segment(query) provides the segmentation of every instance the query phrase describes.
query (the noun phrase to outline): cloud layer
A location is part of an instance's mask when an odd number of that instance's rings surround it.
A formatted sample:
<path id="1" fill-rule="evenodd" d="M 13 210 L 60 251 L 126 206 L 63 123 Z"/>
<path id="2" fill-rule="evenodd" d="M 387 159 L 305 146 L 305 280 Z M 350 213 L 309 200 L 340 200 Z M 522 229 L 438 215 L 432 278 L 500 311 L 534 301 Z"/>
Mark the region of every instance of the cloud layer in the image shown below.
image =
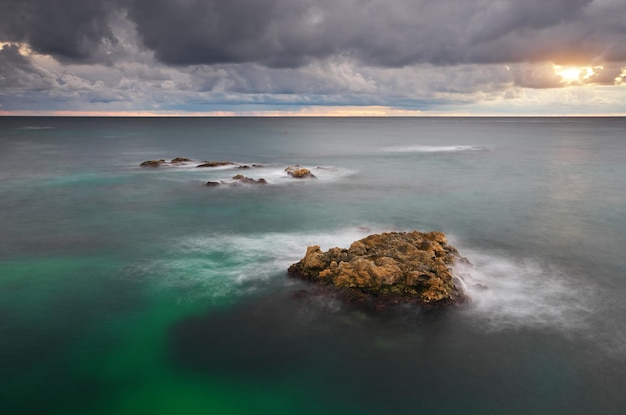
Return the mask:
<path id="1" fill-rule="evenodd" d="M 62 0 L 0 0 L 0 88 L 0 109 L 35 109 L 30 101 L 70 108 L 85 99 L 96 108 L 113 108 L 106 103 L 117 103 L 118 107 L 146 110 L 203 109 L 233 105 L 378 105 L 421 110 L 502 99 L 519 99 L 526 89 L 560 88 L 572 83 L 614 85 L 626 62 L 626 3 L 622 0 L 408 0 Z M 568 81 L 554 72 L 553 64 L 595 67 L 594 76 Z"/>

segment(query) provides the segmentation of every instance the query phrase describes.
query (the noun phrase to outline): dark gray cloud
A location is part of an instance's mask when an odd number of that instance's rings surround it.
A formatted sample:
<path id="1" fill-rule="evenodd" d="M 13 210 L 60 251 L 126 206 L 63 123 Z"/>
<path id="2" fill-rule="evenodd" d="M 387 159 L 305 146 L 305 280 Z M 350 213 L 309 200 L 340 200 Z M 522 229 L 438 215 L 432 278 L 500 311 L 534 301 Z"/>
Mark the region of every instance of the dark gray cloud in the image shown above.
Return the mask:
<path id="1" fill-rule="evenodd" d="M 442 65 L 465 63 L 509 63 L 546 60 L 583 63 L 626 60 L 626 26 L 622 18 L 626 13 L 626 3 L 622 0 L 452 0 L 441 1 L 419 0 L 90 0 L 0 0 L 0 41 L 27 42 L 37 52 L 51 55 L 61 60 L 80 62 L 105 61 L 119 40 L 111 29 L 111 18 L 123 13 L 135 25 L 138 38 L 163 64 L 184 65 L 231 63 L 257 63 L 272 67 L 299 67 L 314 60 L 337 56 L 346 56 L 368 65 L 394 67 L 422 63 Z"/>
<path id="2" fill-rule="evenodd" d="M 606 42 L 624 37 L 624 28 L 617 25 L 606 26 L 597 20 L 615 21 L 613 14 L 603 13 L 603 6 L 597 10 L 589 9 L 594 0 L 451 0 L 435 2 L 428 0 L 317 0 L 303 1 L 281 0 L 179 0 L 136 0 L 129 6 L 129 14 L 146 46 L 155 51 L 157 57 L 164 62 L 177 65 L 255 62 L 271 66 L 299 66 L 312 60 L 337 55 L 350 56 L 368 65 L 396 67 L 418 63 L 449 64 L 536 61 L 548 59 L 587 61 L 603 56 L 622 60 L 626 55 L 624 47 L 618 42 Z M 626 14 L 626 3 L 621 9 Z"/>
<path id="3" fill-rule="evenodd" d="M 26 42 L 39 53 L 51 55 L 61 60 L 72 61 L 91 61 L 96 59 L 98 51 L 102 45 L 117 42 L 109 27 L 109 15 L 121 4 L 116 0 L 97 0 L 93 1 L 67 0 L 1 0 L 0 5 L 0 37 L 1 41 L 20 42 Z"/>
<path id="4" fill-rule="evenodd" d="M 363 0 L 0 0 L 0 111 L 44 109 L 87 110 L 206 111 L 317 106 L 385 106 L 391 108 L 445 110 L 476 105 L 498 111 L 498 103 L 515 101 L 522 111 L 535 111 L 542 99 L 565 105 L 604 105 L 604 113 L 622 107 L 626 78 L 626 4 L 625 0 Z M 594 67 L 593 73 L 576 79 L 564 79 L 552 64 Z M 580 86 L 595 84 L 575 92 L 563 86 Z"/>

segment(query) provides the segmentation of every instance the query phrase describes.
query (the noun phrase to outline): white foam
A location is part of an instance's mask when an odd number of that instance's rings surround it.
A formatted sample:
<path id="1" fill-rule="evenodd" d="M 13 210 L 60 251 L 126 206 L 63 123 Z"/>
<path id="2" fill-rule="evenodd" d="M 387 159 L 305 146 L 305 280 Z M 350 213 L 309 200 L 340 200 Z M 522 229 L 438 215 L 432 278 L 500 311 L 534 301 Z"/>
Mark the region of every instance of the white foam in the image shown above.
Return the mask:
<path id="1" fill-rule="evenodd" d="M 192 161 L 175 164 L 163 164 L 156 168 L 141 167 L 141 171 L 154 172 L 166 172 L 176 174 L 171 176 L 163 176 L 164 180 L 182 181 L 187 180 L 189 174 L 196 176 L 201 175 L 204 181 L 210 180 L 219 182 L 239 184 L 238 182 L 233 182 L 232 177 L 239 174 L 257 180 L 261 178 L 265 179 L 268 185 L 300 185 L 335 182 L 355 174 L 354 170 L 332 166 L 301 166 L 310 170 L 316 178 L 296 178 L 289 176 L 285 170 L 286 165 L 271 165 L 255 163 L 237 163 L 230 165 L 202 168 L 196 166 L 202 162 Z M 135 168 L 139 169 L 139 164 L 134 164 Z M 240 166 L 251 166 L 248 168 L 240 168 Z M 181 175 L 185 177 L 175 177 Z"/>
<path id="2" fill-rule="evenodd" d="M 308 245 L 320 245 L 323 251 L 335 246 L 347 248 L 355 241 L 373 233 L 389 231 L 388 227 L 368 226 L 343 228 L 334 232 L 297 233 L 221 234 L 189 236 L 176 241 L 169 253 L 150 267 L 158 273 L 162 286 L 189 289 L 188 296 L 217 298 L 232 295 L 241 295 L 268 283 L 289 284 L 289 279 L 283 278 L 288 267 L 302 258 Z M 473 266 L 457 265 L 454 270 L 456 276 L 463 279 L 462 283 L 470 299 L 469 303 L 459 311 L 469 317 L 473 323 L 486 330 L 499 330 L 523 327 L 546 327 L 563 329 L 584 328 L 589 321 L 594 295 L 590 288 L 579 288 L 573 279 L 557 268 L 544 265 L 531 260 L 516 260 L 467 249 L 459 249 L 472 262 Z"/>
<path id="3" fill-rule="evenodd" d="M 531 260 L 514 260 L 463 249 L 462 254 L 471 260 L 473 266 L 458 264 L 454 270 L 455 274 L 463 279 L 470 302 L 466 312 L 477 318 L 479 323 L 485 327 L 494 330 L 525 326 L 529 327 L 580 328 L 586 325 L 591 312 L 592 294 L 587 288 L 583 293 L 566 274 L 557 268 L 540 264 Z"/>
<path id="4" fill-rule="evenodd" d="M 241 163 L 232 162 L 236 164 L 221 165 L 212 167 L 196 167 L 199 165 L 205 163 L 203 162 L 194 162 L 194 163 L 191 167 L 197 168 L 198 171 L 203 172 L 217 171 L 230 170 L 248 170 L 246 169 L 240 169 L 239 167 L 247 164 Z"/>
<path id="5" fill-rule="evenodd" d="M 450 152 L 458 152 L 481 151 L 489 151 L 488 147 L 479 146 L 457 145 L 440 146 L 434 145 L 416 145 L 412 146 L 408 146 L 386 147 L 384 150 L 388 152 L 413 153 L 427 153 Z"/>
<path id="6" fill-rule="evenodd" d="M 145 266 L 143 269 L 156 276 L 159 285 L 165 288 L 175 288 L 189 291 L 189 297 L 202 297 L 217 298 L 254 290 L 255 284 L 263 284 L 280 274 L 284 275 L 288 267 L 303 257 L 308 245 L 320 245 L 324 251 L 334 246 L 347 247 L 353 242 L 377 231 L 367 227 L 350 227 L 331 233 L 267 233 L 246 235 L 232 234 L 198 235 L 184 238 L 176 242 L 171 251 L 160 260 Z M 284 279 L 285 285 L 290 281 Z"/>
<path id="7" fill-rule="evenodd" d="M 196 170 L 199 172 L 205 172 L 224 170 L 238 170 L 238 166 L 248 165 L 245 163 L 232 162 L 233 164 L 215 166 L 213 167 L 197 167 L 202 164 L 207 163 L 206 161 L 201 161 L 193 160 L 174 163 L 171 163 L 171 159 L 164 159 L 165 163 L 161 164 L 156 168 L 150 168 L 153 170 L 165 169 L 169 169 L 173 171 L 180 170 Z M 140 166 L 140 163 L 133 163 L 132 167 Z M 151 169 L 146 167 L 145 169 Z"/>
<path id="8" fill-rule="evenodd" d="M 44 130 L 53 129 L 56 127 L 48 126 L 25 126 L 16 128 L 18 130 Z"/>
<path id="9" fill-rule="evenodd" d="M 238 184 L 237 181 L 233 181 L 232 177 L 239 174 L 256 180 L 264 178 L 269 186 L 276 185 L 307 185 L 322 184 L 339 181 L 356 173 L 348 169 L 330 166 L 306 167 L 314 174 L 315 178 L 295 178 L 288 175 L 285 171 L 285 166 L 268 165 L 263 167 L 252 167 L 248 169 L 241 169 L 231 166 L 228 172 L 221 172 L 215 173 L 214 169 L 197 169 L 205 172 L 214 171 L 214 173 L 203 177 L 209 177 L 213 181 Z"/>
<path id="10" fill-rule="evenodd" d="M 226 256 L 236 258 L 237 278 L 240 281 L 248 279 L 266 278 L 286 269 L 290 264 L 298 261 L 304 254 L 308 245 L 319 245 L 324 250 L 337 246 L 342 247 L 349 247 L 351 243 L 372 233 L 371 227 L 353 227 L 343 229 L 333 233 L 265 233 L 254 235 L 221 235 L 189 237 L 179 242 L 177 249 L 183 254 L 205 254 L 209 255 L 218 252 Z"/>
<path id="11" fill-rule="evenodd" d="M 265 178 L 268 182 L 268 184 L 292 184 L 296 185 L 306 184 L 325 183 L 339 181 L 356 173 L 348 169 L 332 166 L 318 166 L 314 167 L 310 166 L 303 166 L 301 167 L 309 169 L 316 178 L 296 178 L 289 176 L 285 170 L 286 166 L 282 166 L 278 167 L 274 166 L 270 166 L 266 168 L 258 170 L 258 176 Z"/>

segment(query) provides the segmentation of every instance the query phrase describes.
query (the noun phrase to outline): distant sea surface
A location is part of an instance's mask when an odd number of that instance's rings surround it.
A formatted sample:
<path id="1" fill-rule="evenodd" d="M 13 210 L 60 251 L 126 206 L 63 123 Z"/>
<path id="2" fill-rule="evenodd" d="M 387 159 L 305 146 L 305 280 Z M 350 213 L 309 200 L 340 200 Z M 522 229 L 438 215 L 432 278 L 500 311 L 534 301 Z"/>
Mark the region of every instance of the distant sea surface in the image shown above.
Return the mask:
<path id="1" fill-rule="evenodd" d="M 626 405 L 626 118 L 18 118 L 0 117 L 0 414 L 623 414 Z M 286 269 L 303 256 L 308 245 L 347 247 L 354 241 L 374 232 L 442 230 L 474 267 L 461 270 L 471 302 L 438 312 L 400 305 L 377 312 L 324 295 L 301 295 L 311 284 L 288 277 Z M 140 168 L 142 160 L 191 157 L 193 164 Z M 295 163 L 310 169 L 317 178 L 297 180 L 286 175 L 284 168 Z M 228 161 L 248 165 L 249 169 L 194 167 L 202 161 Z M 266 179 L 268 185 L 230 184 L 235 174 Z M 225 182 L 217 187 L 204 186 L 207 181 Z"/>

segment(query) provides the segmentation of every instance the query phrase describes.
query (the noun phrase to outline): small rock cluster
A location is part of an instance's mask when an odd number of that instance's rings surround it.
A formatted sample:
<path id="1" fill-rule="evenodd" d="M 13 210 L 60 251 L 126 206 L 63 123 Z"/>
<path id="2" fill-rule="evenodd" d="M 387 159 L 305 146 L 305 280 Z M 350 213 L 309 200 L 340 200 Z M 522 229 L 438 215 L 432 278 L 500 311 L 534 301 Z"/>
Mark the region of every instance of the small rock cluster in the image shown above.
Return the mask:
<path id="1" fill-rule="evenodd" d="M 264 178 L 255 179 L 239 174 L 232 177 L 232 182 L 219 181 L 208 181 L 205 186 L 214 187 L 226 184 L 228 185 L 251 184 L 268 184 Z M 148 160 L 141 163 L 140 167 L 156 168 L 163 166 L 172 166 L 189 164 L 194 162 L 192 159 L 184 157 L 177 157 L 168 162 L 166 159 L 152 160 Z M 229 161 L 203 161 L 195 167 L 200 168 L 211 168 L 228 166 L 232 166 L 238 169 L 247 169 L 264 167 L 263 165 L 255 164 L 249 165 L 236 163 Z M 309 169 L 296 165 L 292 165 L 285 168 L 285 172 L 290 176 L 297 179 L 310 178 L 315 178 L 315 176 Z"/>

